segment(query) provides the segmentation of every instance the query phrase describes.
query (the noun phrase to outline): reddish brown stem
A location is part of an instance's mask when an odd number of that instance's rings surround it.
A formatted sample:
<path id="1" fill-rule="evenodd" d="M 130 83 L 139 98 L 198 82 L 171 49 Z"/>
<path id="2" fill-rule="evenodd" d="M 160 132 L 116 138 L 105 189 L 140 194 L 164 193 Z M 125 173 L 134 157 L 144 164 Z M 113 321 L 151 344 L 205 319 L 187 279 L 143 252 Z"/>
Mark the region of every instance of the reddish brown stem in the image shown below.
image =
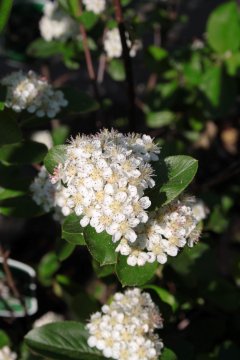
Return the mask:
<path id="1" fill-rule="evenodd" d="M 130 50 L 127 44 L 126 32 L 123 15 L 122 8 L 120 0 L 113 0 L 115 12 L 115 17 L 118 24 L 119 31 L 122 45 L 123 53 L 123 57 L 125 68 L 127 83 L 128 88 L 129 112 L 129 126 L 131 131 L 135 131 L 136 129 L 136 119 L 135 92 L 133 74 L 132 67 L 132 63 L 130 55 Z"/>

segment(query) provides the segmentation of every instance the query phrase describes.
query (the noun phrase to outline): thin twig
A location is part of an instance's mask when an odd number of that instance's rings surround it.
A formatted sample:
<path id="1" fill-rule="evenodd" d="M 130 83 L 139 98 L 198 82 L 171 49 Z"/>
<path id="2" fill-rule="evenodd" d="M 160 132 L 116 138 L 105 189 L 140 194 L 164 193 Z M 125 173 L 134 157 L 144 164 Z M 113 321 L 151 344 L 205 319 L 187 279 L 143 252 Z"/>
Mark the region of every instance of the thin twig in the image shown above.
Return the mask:
<path id="1" fill-rule="evenodd" d="M 99 91 L 97 83 L 97 79 L 95 71 L 93 64 L 91 53 L 88 44 L 88 38 L 87 33 L 83 24 L 81 22 L 80 24 L 80 33 L 82 37 L 83 46 L 85 58 L 87 69 L 88 75 L 92 85 L 95 95 L 96 99 L 99 103 L 100 107 L 100 110 L 102 110 L 102 100 Z M 79 0 L 78 12 L 78 16 L 81 16 L 82 12 L 82 4 L 81 0 Z M 104 124 L 103 116 L 102 119 L 98 119 L 97 124 L 98 128 L 104 125 L 103 122 Z"/>
<path id="2" fill-rule="evenodd" d="M 6 251 L 1 245 L 0 248 L 0 254 L 3 260 L 2 265 L 3 263 L 3 269 L 6 277 L 6 281 L 15 298 L 17 298 L 20 302 L 24 309 L 25 316 L 28 316 L 25 302 L 17 288 L 13 277 L 12 273 L 8 264 L 8 259 L 10 255 L 10 253 L 7 249 Z"/>
<path id="3" fill-rule="evenodd" d="M 122 8 L 120 0 L 113 0 L 115 11 L 115 17 L 118 24 L 118 27 L 120 35 L 123 52 L 123 57 L 125 68 L 127 83 L 128 87 L 129 109 L 129 126 L 131 131 L 135 131 L 136 129 L 136 118 L 135 95 L 135 91 L 134 84 L 132 67 L 132 63 L 130 55 L 130 50 L 127 44 L 126 32 L 123 15 Z"/>

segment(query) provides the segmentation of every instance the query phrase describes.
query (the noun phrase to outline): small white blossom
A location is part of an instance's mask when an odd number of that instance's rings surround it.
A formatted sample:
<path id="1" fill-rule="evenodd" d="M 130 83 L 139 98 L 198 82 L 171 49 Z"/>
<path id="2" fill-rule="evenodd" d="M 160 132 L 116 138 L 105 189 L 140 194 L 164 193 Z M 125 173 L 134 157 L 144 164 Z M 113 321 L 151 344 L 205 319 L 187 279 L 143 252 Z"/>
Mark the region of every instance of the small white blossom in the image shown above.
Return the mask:
<path id="1" fill-rule="evenodd" d="M 89 323 L 86 327 L 89 332 L 88 345 L 96 348 L 101 351 L 106 358 L 110 357 L 115 359 L 124 360 L 134 359 L 135 360 L 157 360 L 163 347 L 161 339 L 154 333 L 155 329 L 163 327 L 161 315 L 157 307 L 153 302 L 149 294 L 137 288 L 125 291 L 125 294 L 117 293 L 114 295 L 110 305 L 103 305 L 102 312 L 98 312 L 92 315 Z"/>
<path id="2" fill-rule="evenodd" d="M 104 38 L 104 49 L 106 53 L 109 58 L 120 58 L 122 55 L 122 46 L 120 34 L 118 28 L 113 28 L 115 29 L 107 30 L 105 35 Z M 127 46 L 129 47 L 130 51 L 129 53 L 131 57 L 135 57 L 137 53 L 137 52 L 141 47 L 141 42 L 138 40 L 134 41 L 130 40 L 129 34 L 126 31 Z"/>
<path id="3" fill-rule="evenodd" d="M 57 1 L 51 2 L 53 1 L 46 0 L 45 2 L 43 11 L 44 13 L 43 17 L 40 20 L 39 25 L 40 33 L 44 40 L 49 41 L 56 39 L 56 40 L 60 40 L 64 41 L 70 38 L 75 37 L 78 33 L 78 26 L 76 22 L 62 9 L 58 5 Z"/>
<path id="4" fill-rule="evenodd" d="M 68 101 L 64 97 L 63 91 L 54 90 L 50 84 L 49 85 L 46 79 L 39 76 L 34 72 L 30 71 L 25 75 L 21 70 L 10 74 L 3 78 L 0 83 L 7 87 L 6 106 L 13 109 L 16 112 L 21 112 L 22 110 L 26 110 L 30 113 L 34 113 L 38 117 L 45 117 L 53 118 L 60 112 L 62 108 L 68 106 Z"/>
<path id="5" fill-rule="evenodd" d="M 149 161 L 158 159 L 159 149 L 150 137 L 145 141 L 145 135 L 133 134 L 124 135 L 118 132 L 105 130 L 94 136 L 76 136 L 66 148 L 66 160 L 64 164 L 57 168 L 51 182 L 65 185 L 61 197 L 56 200 L 56 204 L 63 208 L 65 212 L 75 212 L 77 216 L 82 216 L 80 223 L 83 228 L 89 224 L 99 233 L 105 231 L 112 236 L 113 243 L 119 241 L 123 236 L 131 243 L 135 242 L 137 236 L 135 230 L 139 223 L 145 223 L 148 219 L 147 210 L 151 204 L 149 198 L 144 195 L 144 190 L 154 186 L 153 171 Z"/>
<path id="6" fill-rule="evenodd" d="M 16 360 L 17 358 L 17 354 L 11 351 L 11 350 L 8 346 L 4 346 L 4 347 L 0 349 L 0 360 Z"/>
<path id="7" fill-rule="evenodd" d="M 83 3 L 88 11 L 91 11 L 95 13 L 95 14 L 99 14 L 103 12 L 105 10 L 106 6 L 106 0 L 83 0 Z"/>
<path id="8" fill-rule="evenodd" d="M 63 321 L 64 319 L 62 315 L 52 312 L 48 312 L 34 322 L 33 324 L 33 328 L 37 328 L 48 324 L 60 321 Z"/>
<path id="9" fill-rule="evenodd" d="M 63 194 L 64 189 L 59 182 L 59 184 L 53 184 L 50 180 L 48 173 L 45 167 L 43 165 L 38 174 L 35 178 L 33 182 L 30 186 L 30 192 L 31 190 L 33 200 L 35 201 L 37 205 L 41 206 L 44 211 L 48 213 L 48 212 L 53 211 L 53 218 L 57 221 L 62 221 L 63 217 L 69 215 L 69 212 L 65 211 L 66 200 Z"/>
<path id="10" fill-rule="evenodd" d="M 175 200 L 170 204 L 150 213 L 148 221 L 140 224 L 134 229 L 137 236 L 136 241 L 132 244 L 124 235 L 121 239 L 115 251 L 118 252 L 124 256 L 127 256 L 127 263 L 131 266 L 141 266 L 148 262 L 151 263 L 156 261 L 162 264 L 167 263 L 167 256 L 177 256 L 179 249 L 187 245 L 191 248 L 195 242 L 197 242 L 200 235 L 200 230 L 198 227 L 199 222 L 206 217 L 206 210 L 203 203 L 200 201 L 196 201 L 193 197 L 180 200 Z"/>

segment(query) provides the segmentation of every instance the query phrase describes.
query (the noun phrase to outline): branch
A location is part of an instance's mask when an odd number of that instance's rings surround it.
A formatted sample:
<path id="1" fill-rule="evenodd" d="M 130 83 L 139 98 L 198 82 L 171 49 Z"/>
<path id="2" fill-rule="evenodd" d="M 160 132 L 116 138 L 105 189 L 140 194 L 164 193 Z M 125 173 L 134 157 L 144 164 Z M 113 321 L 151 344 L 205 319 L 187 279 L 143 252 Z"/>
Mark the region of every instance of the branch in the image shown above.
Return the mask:
<path id="1" fill-rule="evenodd" d="M 115 17 L 118 24 L 119 34 L 120 32 L 121 41 L 123 52 L 123 58 L 124 62 L 127 81 L 128 88 L 129 108 L 129 122 L 131 132 L 136 130 L 136 118 L 135 95 L 134 82 L 133 78 L 132 63 L 130 55 L 130 50 L 127 44 L 126 31 L 124 23 L 123 14 L 120 0 L 113 0 L 115 12 Z"/>

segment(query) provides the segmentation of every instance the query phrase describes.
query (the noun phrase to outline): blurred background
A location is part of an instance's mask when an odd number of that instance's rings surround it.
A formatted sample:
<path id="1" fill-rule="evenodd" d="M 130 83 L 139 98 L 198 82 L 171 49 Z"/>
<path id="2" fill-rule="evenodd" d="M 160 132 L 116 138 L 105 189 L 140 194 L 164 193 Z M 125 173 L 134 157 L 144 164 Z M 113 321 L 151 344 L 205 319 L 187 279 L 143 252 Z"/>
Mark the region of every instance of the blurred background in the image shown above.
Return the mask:
<path id="1" fill-rule="evenodd" d="M 82 33 L 73 38 L 46 41 L 41 35 L 38 24 L 43 15 L 44 1 L 14 0 L 9 20 L 0 38 L 0 78 L 8 73 L 21 69 L 25 71 L 33 70 L 48 78 L 55 87 L 69 86 L 88 93 L 100 103 L 99 109 L 86 115 L 70 116 L 28 126 L 25 130 L 25 136 L 31 138 L 42 131 L 40 140 L 56 145 L 63 144 L 70 136 L 79 133 L 94 133 L 103 127 L 115 128 L 122 132 L 133 130 L 154 136 L 161 147 L 163 155 L 189 154 L 199 160 L 199 172 L 189 191 L 205 202 L 208 212 L 200 242 L 192 249 L 185 249 L 158 271 L 153 283 L 166 289 L 167 301 L 158 300 L 165 322 L 161 335 L 166 346 L 174 350 L 179 360 L 240 360 L 240 354 L 240 140 L 240 1 L 208 0 L 182 0 L 122 1 L 125 23 L 131 41 L 139 41 L 140 45 L 135 57 L 131 58 L 135 95 L 135 122 L 129 121 L 128 75 L 121 58 L 110 59 L 104 52 L 103 39 L 106 29 L 114 26 L 114 11 L 110 1 L 105 13 L 100 16 L 86 14 L 82 19 L 86 30 L 96 77 L 97 92 L 89 78 L 84 56 Z M 58 224 L 53 221 L 50 215 L 24 219 L 18 214 L 11 214 L 0 198 L 0 243 L 11 250 L 11 257 L 34 267 L 37 272 L 37 296 L 40 311 L 31 319 L 0 319 L 0 328 L 6 330 L 14 343 L 20 346 L 23 337 L 34 319 L 50 310 L 63 314 L 66 319 L 86 319 L 120 286 L 111 270 L 103 274 L 84 248 L 69 249 L 61 239 L 61 233 Z M 0 169 L 0 190 L 5 187 L 5 179 Z M 33 169 L 25 169 L 31 179 L 37 172 Z M 62 8 L 66 12 L 64 1 L 59 1 Z"/>

